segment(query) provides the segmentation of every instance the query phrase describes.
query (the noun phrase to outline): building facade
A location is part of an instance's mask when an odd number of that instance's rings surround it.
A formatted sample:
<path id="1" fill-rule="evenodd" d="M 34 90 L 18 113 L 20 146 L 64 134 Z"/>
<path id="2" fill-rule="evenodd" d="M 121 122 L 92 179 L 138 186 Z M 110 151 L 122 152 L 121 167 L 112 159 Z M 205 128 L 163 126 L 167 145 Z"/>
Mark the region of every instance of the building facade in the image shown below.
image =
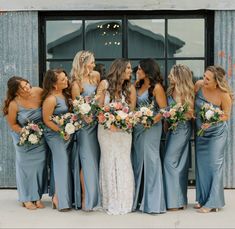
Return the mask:
<path id="1" fill-rule="evenodd" d="M 195 81 L 202 77 L 206 66 L 214 64 L 221 64 L 226 70 L 229 83 L 235 92 L 235 83 L 234 79 L 235 69 L 235 50 L 233 42 L 235 37 L 235 1 L 211 1 L 167 0 L 149 0 L 144 2 L 139 0 L 113 1 L 102 0 L 98 2 L 93 0 L 88 1 L 80 0 L 73 0 L 65 1 L 61 0 L 53 1 L 40 0 L 36 2 L 23 0 L 19 2 L 0 0 L 0 98 L 2 102 L 6 93 L 6 84 L 11 75 L 19 75 L 28 79 L 34 85 L 41 85 L 45 71 L 50 68 L 63 67 L 69 73 L 74 55 L 81 49 L 90 50 L 95 53 L 96 63 L 104 65 L 107 70 L 114 58 L 125 57 L 130 59 L 133 67 L 137 66 L 139 59 L 153 57 L 159 64 L 167 86 L 167 76 L 172 65 L 176 63 L 183 63 L 189 66 L 193 72 Z M 1 113 L 0 120 L 0 188 L 15 187 L 15 155 L 7 123 Z M 224 187 L 229 188 L 235 188 L 235 158 L 234 109 L 234 104 L 229 124 L 229 135 L 226 151 L 224 171 Z M 192 136 L 191 147 L 191 158 L 190 181 L 194 181 L 194 145 Z"/>

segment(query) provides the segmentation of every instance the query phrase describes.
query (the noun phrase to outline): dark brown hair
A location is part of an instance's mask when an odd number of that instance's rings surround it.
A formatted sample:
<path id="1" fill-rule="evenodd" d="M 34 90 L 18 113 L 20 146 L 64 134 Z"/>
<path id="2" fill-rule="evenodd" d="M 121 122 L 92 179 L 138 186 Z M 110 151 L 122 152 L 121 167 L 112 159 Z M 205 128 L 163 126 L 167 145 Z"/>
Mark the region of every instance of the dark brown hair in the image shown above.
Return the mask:
<path id="1" fill-rule="evenodd" d="M 21 82 L 23 81 L 28 83 L 30 82 L 22 77 L 18 76 L 13 76 L 8 80 L 7 85 L 7 93 L 6 98 L 4 102 L 3 109 L 3 114 L 6 115 L 8 114 L 8 110 L 10 102 L 14 100 L 17 95 L 18 90 L 21 88 Z"/>
<path id="2" fill-rule="evenodd" d="M 153 96 L 153 91 L 157 83 L 161 84 L 163 87 L 162 82 L 163 84 L 163 79 L 161 75 L 160 68 L 156 61 L 155 60 L 151 58 L 147 58 L 140 61 L 139 64 L 140 67 L 149 79 L 150 83 L 150 86 L 148 90 L 149 94 L 149 99 L 151 100 Z M 136 88 L 140 89 L 142 86 L 144 82 L 144 80 L 141 80 L 136 82 Z"/>
<path id="3" fill-rule="evenodd" d="M 123 83 L 123 74 L 124 74 L 128 64 L 131 62 L 127 59 L 123 58 L 119 58 L 119 59 L 114 60 L 111 65 L 108 73 L 106 78 L 109 86 L 107 90 L 109 91 L 111 100 L 115 100 L 115 95 L 117 94 L 121 97 L 122 93 L 125 97 L 125 99 L 126 103 L 130 104 L 130 87 L 131 85 L 130 80 L 125 80 Z"/>
<path id="4" fill-rule="evenodd" d="M 57 69 L 48 70 L 45 74 L 43 81 L 43 87 L 42 100 L 44 101 L 48 95 L 50 95 L 53 89 L 54 89 L 54 85 L 55 85 L 58 79 L 58 75 L 63 72 L 63 74 L 64 72 L 67 78 L 68 76 L 65 70 L 61 68 L 55 68 Z M 70 111 L 72 109 L 71 92 L 71 90 L 69 80 L 68 81 L 68 87 L 62 90 L 64 91 L 62 92 L 65 98 L 66 102 L 67 106 L 68 105 Z"/>

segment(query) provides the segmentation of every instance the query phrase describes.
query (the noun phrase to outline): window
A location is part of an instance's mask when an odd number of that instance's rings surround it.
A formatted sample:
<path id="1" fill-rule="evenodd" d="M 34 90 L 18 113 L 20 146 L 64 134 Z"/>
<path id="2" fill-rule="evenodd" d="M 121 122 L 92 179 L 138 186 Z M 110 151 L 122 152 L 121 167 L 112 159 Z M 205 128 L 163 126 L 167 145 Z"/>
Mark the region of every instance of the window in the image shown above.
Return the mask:
<path id="1" fill-rule="evenodd" d="M 75 54 L 81 50 L 90 50 L 95 54 L 96 64 L 103 64 L 107 71 L 112 61 L 116 58 L 124 57 L 130 59 L 134 69 L 137 66 L 140 59 L 150 57 L 155 59 L 160 66 L 161 72 L 164 78 L 164 82 L 167 87 L 167 77 L 171 67 L 175 64 L 182 63 L 187 65 L 193 72 L 195 81 L 203 76 L 203 73 L 206 66 L 213 64 L 214 60 L 214 46 L 213 38 L 214 18 L 213 11 L 148 11 L 102 12 L 97 11 L 95 12 L 60 12 L 41 12 L 39 15 L 39 26 L 41 30 L 39 39 L 40 43 L 39 52 L 40 50 L 40 84 L 42 83 L 43 73 L 50 68 L 62 67 L 69 73 L 71 70 L 72 62 Z M 192 138 L 190 149 L 191 161 L 191 168 L 189 174 L 189 183 L 193 185 L 195 176 L 194 171 L 194 147 Z M 162 140 L 164 144 L 164 136 Z M 132 77 L 135 78 L 135 73 Z"/>
<path id="2" fill-rule="evenodd" d="M 124 57 L 130 59 L 133 68 L 137 66 L 140 59 L 150 57 L 155 59 L 160 66 L 161 72 L 167 85 L 167 76 L 173 64 L 182 63 L 188 65 L 193 72 L 195 80 L 201 77 L 206 66 L 213 63 L 213 12 L 209 11 L 194 11 L 190 12 L 186 11 L 174 11 L 166 12 L 162 11 L 148 12 L 129 12 L 45 12 L 40 13 L 40 27 L 42 32 L 39 37 L 40 43 L 40 84 L 44 73 L 48 68 L 62 67 L 69 73 L 71 69 L 73 57 L 79 50 L 90 50 L 95 54 L 96 64 L 105 64 L 106 72 L 114 58 Z"/>

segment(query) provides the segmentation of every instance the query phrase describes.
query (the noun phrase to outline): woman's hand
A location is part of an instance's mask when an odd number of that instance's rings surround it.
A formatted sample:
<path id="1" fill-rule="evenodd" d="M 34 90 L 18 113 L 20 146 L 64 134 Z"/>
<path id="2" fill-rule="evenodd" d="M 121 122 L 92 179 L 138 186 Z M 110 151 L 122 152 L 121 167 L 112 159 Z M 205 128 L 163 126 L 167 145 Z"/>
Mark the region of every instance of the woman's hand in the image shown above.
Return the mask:
<path id="1" fill-rule="evenodd" d="M 202 129 L 204 130 L 208 129 L 211 125 L 210 123 L 203 123 L 201 126 Z"/>
<path id="2" fill-rule="evenodd" d="M 65 132 L 63 136 L 64 140 L 66 141 L 70 139 L 70 135 L 69 134 Z"/>
<path id="3" fill-rule="evenodd" d="M 118 128 L 113 125 L 110 126 L 110 131 L 115 132 L 119 131 L 118 130 Z"/>
<path id="4" fill-rule="evenodd" d="M 90 124 L 93 120 L 91 116 L 85 116 L 87 115 L 83 116 L 84 119 L 87 124 Z"/>

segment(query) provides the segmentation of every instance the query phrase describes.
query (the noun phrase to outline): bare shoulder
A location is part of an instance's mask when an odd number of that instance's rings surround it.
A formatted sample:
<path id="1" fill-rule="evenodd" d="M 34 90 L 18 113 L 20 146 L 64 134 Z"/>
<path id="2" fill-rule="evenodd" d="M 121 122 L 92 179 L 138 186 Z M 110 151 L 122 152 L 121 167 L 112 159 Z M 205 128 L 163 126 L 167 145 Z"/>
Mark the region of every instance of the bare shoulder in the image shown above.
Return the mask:
<path id="1" fill-rule="evenodd" d="M 99 87 L 104 88 L 102 89 L 107 89 L 107 80 L 103 80 L 99 83 Z"/>
<path id="2" fill-rule="evenodd" d="M 49 95 L 49 97 L 48 95 L 44 101 L 45 104 L 55 105 L 56 103 L 56 97 L 52 95 Z"/>
<path id="3" fill-rule="evenodd" d="M 203 80 L 199 80 L 195 83 L 194 90 L 196 93 L 203 85 Z"/>
<path id="4" fill-rule="evenodd" d="M 8 110 L 11 111 L 17 111 L 18 109 L 17 102 L 14 100 L 12 100 L 9 104 Z"/>
<path id="5" fill-rule="evenodd" d="M 154 88 L 153 94 L 154 92 L 154 94 L 157 93 L 164 93 L 165 91 L 163 87 L 160 83 L 157 83 Z"/>
<path id="6" fill-rule="evenodd" d="M 92 75 L 95 79 L 97 83 L 97 85 L 100 81 L 100 73 L 97 71 L 92 71 Z"/>
<path id="7" fill-rule="evenodd" d="M 230 96 L 229 93 L 225 92 L 220 91 L 222 92 L 220 92 L 220 96 L 222 103 L 223 101 L 227 102 L 231 102 L 232 101 Z"/>

